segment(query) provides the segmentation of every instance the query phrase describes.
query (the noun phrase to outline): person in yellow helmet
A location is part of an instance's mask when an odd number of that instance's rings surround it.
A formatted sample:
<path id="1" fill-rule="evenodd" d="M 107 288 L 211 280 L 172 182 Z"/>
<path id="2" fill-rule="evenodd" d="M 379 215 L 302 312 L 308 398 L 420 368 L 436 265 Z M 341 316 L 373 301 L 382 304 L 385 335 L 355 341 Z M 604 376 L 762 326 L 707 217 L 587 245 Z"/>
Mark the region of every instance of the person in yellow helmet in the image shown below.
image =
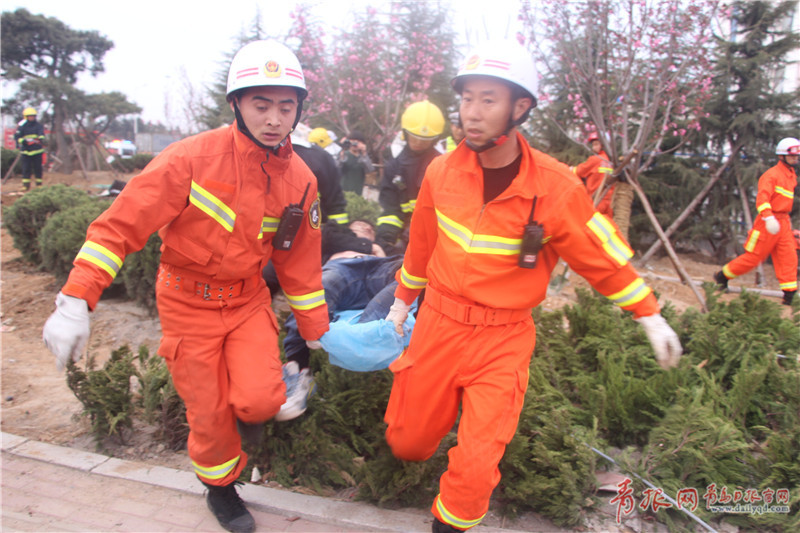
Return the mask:
<path id="1" fill-rule="evenodd" d="M 407 241 L 407 227 L 414 209 L 417 197 L 424 175 L 429 163 L 440 154 L 436 146 L 445 128 L 445 120 L 440 108 L 426 100 L 410 104 L 402 115 L 401 124 L 404 139 L 407 143 L 398 156 L 386 163 L 380 187 L 379 200 L 383 213 L 378 219 L 377 235 L 376 240 L 387 255 L 400 254 L 404 252 Z"/>
<path id="2" fill-rule="evenodd" d="M 31 185 L 31 174 L 35 176 L 37 186 L 43 186 L 43 167 L 42 163 L 44 150 L 44 130 L 42 124 L 37 121 L 38 112 L 33 107 L 28 107 L 23 112 L 24 119 L 19 125 L 14 136 L 18 148 L 21 152 L 22 168 L 22 183 L 25 190 L 29 190 Z"/>

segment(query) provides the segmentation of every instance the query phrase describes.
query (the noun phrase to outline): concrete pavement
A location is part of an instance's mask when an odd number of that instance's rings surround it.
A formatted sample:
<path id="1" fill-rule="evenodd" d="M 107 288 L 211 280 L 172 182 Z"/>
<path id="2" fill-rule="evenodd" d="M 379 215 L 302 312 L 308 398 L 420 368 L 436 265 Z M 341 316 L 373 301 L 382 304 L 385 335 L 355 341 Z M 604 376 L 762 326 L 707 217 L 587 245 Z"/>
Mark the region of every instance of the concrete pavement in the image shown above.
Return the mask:
<path id="1" fill-rule="evenodd" d="M 192 472 L 128 461 L 31 440 L 6 433 L 0 433 L 2 441 L 2 521 L 0 531 L 75 531 L 98 532 L 112 531 L 143 532 L 224 532 L 206 506 L 203 488 Z M 365 503 L 347 502 L 249 484 L 240 487 L 240 494 L 255 518 L 258 531 L 282 531 L 293 532 L 430 531 L 431 515 L 381 509 Z M 474 533 L 511 530 L 479 526 L 473 529 Z"/>

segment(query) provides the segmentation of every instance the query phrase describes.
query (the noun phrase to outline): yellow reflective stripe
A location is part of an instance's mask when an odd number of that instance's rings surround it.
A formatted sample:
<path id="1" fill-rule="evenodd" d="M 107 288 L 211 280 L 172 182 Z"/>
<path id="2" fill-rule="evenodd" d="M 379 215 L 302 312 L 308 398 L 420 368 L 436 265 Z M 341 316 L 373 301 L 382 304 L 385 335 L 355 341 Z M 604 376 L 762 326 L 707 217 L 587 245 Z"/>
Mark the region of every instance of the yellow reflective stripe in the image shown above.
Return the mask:
<path id="1" fill-rule="evenodd" d="M 775 186 L 775 192 L 778 194 L 782 195 L 790 199 L 794 199 L 794 194 L 793 190 L 789 190 L 779 186 Z"/>
<path id="2" fill-rule="evenodd" d="M 613 172 L 613 169 L 609 167 L 606 167 L 602 166 L 598 168 L 598 171 L 601 173 L 609 174 Z"/>
<path id="3" fill-rule="evenodd" d="M 338 214 L 333 214 L 329 215 L 329 219 L 333 220 L 339 224 L 347 224 L 349 221 L 349 217 L 348 213 L 336 213 Z"/>
<path id="4" fill-rule="evenodd" d="M 757 207 L 757 212 L 760 213 L 764 210 L 767 209 L 772 209 L 771 206 L 772 205 L 768 202 L 766 202 Z"/>
<path id="5" fill-rule="evenodd" d="M 105 270 L 113 279 L 118 274 L 123 262 L 118 256 L 103 246 L 87 240 L 77 254 L 76 259 L 83 259 Z"/>
<path id="6" fill-rule="evenodd" d="M 723 275 L 724 274 L 728 280 L 730 280 L 736 278 L 737 276 L 730 271 L 727 264 L 722 268 Z"/>
<path id="7" fill-rule="evenodd" d="M 410 213 L 414 211 L 416 203 L 416 199 L 414 199 L 407 202 L 401 204 L 401 210 L 405 213 Z"/>
<path id="8" fill-rule="evenodd" d="M 258 235 L 257 239 L 262 239 L 264 233 L 273 233 L 277 230 L 280 220 L 279 218 L 271 217 L 263 217 L 262 222 L 261 230 Z"/>
<path id="9" fill-rule="evenodd" d="M 586 225 L 600 240 L 603 248 L 609 256 L 617 262 L 620 266 L 624 266 L 633 255 L 633 252 L 627 244 L 618 235 L 615 228 L 605 216 L 596 212 Z"/>
<path id="10" fill-rule="evenodd" d="M 410 289 L 422 289 L 428 284 L 428 279 L 426 278 L 415 276 L 408 273 L 403 264 L 401 268 L 401 283 Z"/>
<path id="11" fill-rule="evenodd" d="M 744 249 L 748 252 L 753 252 L 754 249 L 760 236 L 760 231 L 754 230 L 744 245 Z"/>
<path id="12" fill-rule="evenodd" d="M 291 308 L 299 310 L 308 310 L 325 304 L 324 290 L 321 290 L 302 295 L 297 295 L 297 296 L 284 293 Z"/>
<path id="13" fill-rule="evenodd" d="M 203 467 L 193 461 L 192 462 L 196 475 L 209 479 L 220 479 L 226 476 L 232 472 L 240 460 L 240 456 L 237 457 L 220 465 L 209 467 Z"/>
<path id="14" fill-rule="evenodd" d="M 481 522 L 485 515 L 481 515 L 481 517 L 477 519 L 471 520 L 460 519 L 447 510 L 443 503 L 442 503 L 440 495 L 437 495 L 436 502 L 437 509 L 445 522 L 452 526 L 462 529 L 468 529 L 477 525 Z"/>
<path id="15" fill-rule="evenodd" d="M 443 215 L 440 211 L 436 210 L 438 223 L 439 228 L 452 240 L 468 253 L 480 253 L 500 255 L 510 255 L 519 254 L 521 246 L 522 239 L 518 238 L 509 238 L 500 236 L 477 234 L 473 234 L 464 226 Z"/>
<path id="16" fill-rule="evenodd" d="M 398 217 L 393 215 L 388 215 L 386 216 L 382 216 L 377 219 L 378 225 L 387 224 L 385 225 L 390 225 L 398 227 L 402 229 L 404 225 L 402 220 Z"/>
<path id="17" fill-rule="evenodd" d="M 641 301 L 651 293 L 651 289 L 647 286 L 642 278 L 638 278 L 623 290 L 609 296 L 608 298 L 621 307 L 633 305 Z"/>
<path id="18" fill-rule="evenodd" d="M 232 232 L 236 216 L 232 209 L 231 209 L 220 200 L 194 181 L 191 182 L 190 203 L 194 205 L 222 225 L 227 231 Z"/>
<path id="19" fill-rule="evenodd" d="M 797 290 L 798 286 L 797 280 L 793 282 L 781 283 L 780 282 L 779 286 L 781 290 L 788 291 Z"/>

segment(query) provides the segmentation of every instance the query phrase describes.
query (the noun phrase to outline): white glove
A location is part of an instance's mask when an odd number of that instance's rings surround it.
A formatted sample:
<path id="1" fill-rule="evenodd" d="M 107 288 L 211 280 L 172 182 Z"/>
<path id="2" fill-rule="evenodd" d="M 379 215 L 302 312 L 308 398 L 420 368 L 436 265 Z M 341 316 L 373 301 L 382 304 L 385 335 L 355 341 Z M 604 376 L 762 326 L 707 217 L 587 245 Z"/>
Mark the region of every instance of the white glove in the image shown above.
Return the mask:
<path id="1" fill-rule="evenodd" d="M 312 350 L 321 349 L 322 347 L 321 342 L 318 340 L 307 340 L 306 343 L 307 347 Z"/>
<path id="2" fill-rule="evenodd" d="M 780 229 L 780 224 L 778 220 L 773 216 L 769 216 L 765 218 L 766 229 L 770 234 L 774 235 L 778 233 Z"/>
<path id="3" fill-rule="evenodd" d="M 402 300 L 396 297 L 385 320 L 394 322 L 396 332 L 401 336 L 404 336 L 403 326 L 408 316 L 410 309 L 410 305 L 407 304 Z"/>
<path id="4" fill-rule="evenodd" d="M 85 300 L 67 295 L 59 292 L 56 299 L 56 309 L 47 320 L 43 329 L 42 337 L 47 347 L 57 358 L 57 370 L 62 371 L 70 358 L 76 362 L 80 359 L 87 344 L 90 332 L 88 304 Z"/>
<path id="5" fill-rule="evenodd" d="M 683 352 L 678 336 L 662 316 L 660 313 L 648 316 L 641 317 L 635 320 L 642 325 L 655 352 L 657 361 L 662 368 L 666 369 L 677 366 L 679 360 Z"/>

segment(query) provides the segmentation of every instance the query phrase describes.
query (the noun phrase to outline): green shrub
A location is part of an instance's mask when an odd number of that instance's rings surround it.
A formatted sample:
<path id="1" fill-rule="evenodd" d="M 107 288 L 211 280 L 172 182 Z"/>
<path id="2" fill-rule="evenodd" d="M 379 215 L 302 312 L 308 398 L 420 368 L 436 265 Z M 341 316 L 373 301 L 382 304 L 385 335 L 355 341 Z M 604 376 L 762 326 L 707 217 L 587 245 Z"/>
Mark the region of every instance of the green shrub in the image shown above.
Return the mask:
<path id="1" fill-rule="evenodd" d="M 380 205 L 376 202 L 367 199 L 351 191 L 345 191 L 345 197 L 347 204 L 347 212 L 350 221 L 359 220 L 364 220 L 370 222 L 373 226 L 377 226 L 377 220 L 382 211 Z"/>
<path id="2" fill-rule="evenodd" d="M 8 149 L 3 146 L 0 152 L 0 176 L 5 177 L 9 169 L 16 159 L 19 154 L 19 151 L 14 149 Z M 13 176 L 21 175 L 22 171 L 22 165 L 18 162 L 12 174 Z"/>
<path id="3" fill-rule="evenodd" d="M 148 163 L 155 157 L 151 154 L 137 154 L 129 158 L 114 157 L 111 163 L 111 165 L 116 171 L 124 173 L 132 173 L 137 172 L 145 168 Z"/>
<path id="4" fill-rule="evenodd" d="M 106 210 L 111 204 L 111 200 L 94 200 L 55 213 L 48 219 L 39 236 L 38 243 L 43 268 L 54 275 L 59 286 L 65 282 L 73 265 L 73 261 L 86 239 L 86 231 L 91 222 Z M 116 278 L 114 283 L 121 284 Z"/>
<path id="5" fill-rule="evenodd" d="M 160 258 L 160 249 L 162 242 L 158 234 L 154 233 L 148 240 L 143 249 L 128 256 L 125 260 L 119 276 L 123 281 L 126 290 L 127 296 L 153 313 L 156 313 L 155 292 L 155 286 Z"/>
<path id="6" fill-rule="evenodd" d="M 115 436 L 124 442 L 123 429 L 132 427 L 134 410 L 132 393 L 129 379 L 137 373 L 133 362 L 134 356 L 126 345 L 112 352 L 111 357 L 100 370 L 95 370 L 95 360 L 93 356 L 87 357 L 85 372 L 71 361 L 67 365 L 67 382 L 69 387 L 83 406 L 84 414 L 90 418 L 94 437 L 99 447 L 105 437 Z"/>
<path id="7" fill-rule="evenodd" d="M 35 189 L 21 197 L 9 207 L 3 208 L 3 224 L 13 239 L 14 245 L 26 260 L 37 265 L 41 262 L 38 238 L 49 217 L 55 213 L 85 203 L 92 203 L 92 199 L 86 192 L 60 184 L 56 184 Z"/>

